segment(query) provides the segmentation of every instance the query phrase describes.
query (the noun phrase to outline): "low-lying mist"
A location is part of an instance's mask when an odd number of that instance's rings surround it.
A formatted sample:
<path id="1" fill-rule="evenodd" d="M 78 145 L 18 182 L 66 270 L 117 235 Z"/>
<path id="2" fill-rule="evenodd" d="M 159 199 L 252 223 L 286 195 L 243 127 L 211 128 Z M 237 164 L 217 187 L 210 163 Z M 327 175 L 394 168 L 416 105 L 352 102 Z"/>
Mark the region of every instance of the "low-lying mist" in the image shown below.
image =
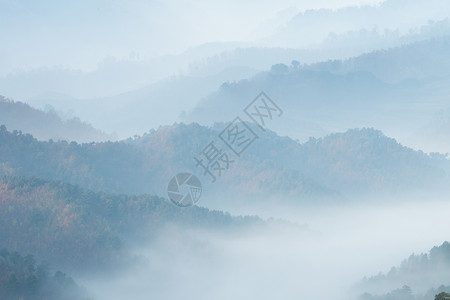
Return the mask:
<path id="1" fill-rule="evenodd" d="M 133 250 L 138 262 L 134 266 L 118 271 L 116 275 L 95 277 L 77 278 L 90 292 L 94 298 L 99 300 L 132 299 L 325 299 L 354 299 L 365 291 L 356 288 L 363 278 L 387 272 L 412 254 L 427 253 L 433 246 L 442 244 L 448 237 L 450 203 L 445 203 L 444 196 L 438 199 L 423 198 L 389 204 L 332 205 L 312 206 L 286 210 L 257 212 L 264 217 L 281 218 L 286 221 L 269 220 L 264 224 L 233 230 L 196 230 L 168 224 L 146 247 Z M 414 293 L 420 293 L 443 284 L 449 284 L 450 280 L 438 281 L 445 276 L 437 276 L 418 283 L 404 282 L 393 288 L 397 288 L 409 283 Z M 391 290 L 392 286 L 376 286 L 367 292 L 383 294 Z"/>

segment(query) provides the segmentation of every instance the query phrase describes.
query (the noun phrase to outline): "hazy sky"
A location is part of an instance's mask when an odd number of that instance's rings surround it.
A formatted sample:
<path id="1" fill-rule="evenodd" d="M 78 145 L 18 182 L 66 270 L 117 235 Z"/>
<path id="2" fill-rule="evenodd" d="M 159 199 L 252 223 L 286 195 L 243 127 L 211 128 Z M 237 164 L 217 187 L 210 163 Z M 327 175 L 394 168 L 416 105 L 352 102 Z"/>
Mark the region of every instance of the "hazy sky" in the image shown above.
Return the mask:
<path id="1" fill-rule="evenodd" d="M 220 41 L 255 41 L 271 34 L 295 14 L 306 9 L 326 7 L 335 8 L 351 5 L 370 4 L 380 2 L 380 0 L 282 0 L 278 1 L 262 0 L 257 1 L 181 0 L 147 1 L 140 0 L 120 1 L 93 0 L 65 1 L 0 0 L 0 34 L 3 42 L 0 48 L 0 75 L 15 71 L 32 68 L 61 66 L 85 70 L 95 68 L 98 62 L 108 57 L 142 59 L 159 55 L 180 53 L 190 47 L 209 42 Z"/>

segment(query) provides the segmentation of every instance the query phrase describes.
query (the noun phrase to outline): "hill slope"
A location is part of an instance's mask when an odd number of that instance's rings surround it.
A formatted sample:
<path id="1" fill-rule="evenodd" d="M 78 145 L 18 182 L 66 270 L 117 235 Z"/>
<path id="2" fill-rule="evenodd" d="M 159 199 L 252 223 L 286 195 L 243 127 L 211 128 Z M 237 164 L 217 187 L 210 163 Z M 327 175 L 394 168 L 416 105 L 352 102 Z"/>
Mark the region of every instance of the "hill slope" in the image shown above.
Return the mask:
<path id="1" fill-rule="evenodd" d="M 81 142 L 104 141 L 113 138 L 76 118 L 64 121 L 53 111 L 45 112 L 33 108 L 26 104 L 21 102 L 15 102 L 0 95 L 0 123 L 5 125 L 12 130 L 18 130 L 33 134 L 38 140 L 47 140 L 51 139 L 58 140 L 64 140 Z"/>
<path id="2" fill-rule="evenodd" d="M 58 300 L 62 299 L 73 300 L 86 300 L 85 293 L 81 288 L 77 286 L 75 282 L 63 272 L 57 270 L 51 277 L 49 270 L 49 266 L 44 262 L 37 264 L 32 255 L 22 256 L 17 252 L 10 252 L 3 248 L 0 252 L 0 298 L 4 300 L 14 300 L 18 299 L 37 300 L 43 299 L 50 300 Z"/>
<path id="3" fill-rule="evenodd" d="M 429 155 L 403 147 L 394 140 L 373 129 L 354 130 L 301 144 L 286 137 L 280 137 L 272 132 L 263 133 L 240 157 L 230 155 L 230 160 L 234 160 L 215 183 L 211 183 L 211 178 L 204 176 L 203 169 L 196 167 L 194 159 L 211 140 L 217 139 L 220 131 L 195 124 L 188 125 L 181 124 L 159 128 L 143 136 L 125 141 L 90 144 L 81 144 L 61 142 L 40 142 L 29 135 L 8 132 L 4 126 L 0 131 L 0 174 L 14 174 L 66 181 L 99 191 L 126 193 L 147 193 L 165 195 L 167 184 L 172 176 L 182 171 L 189 171 L 198 174 L 207 191 L 221 193 L 241 200 L 252 197 L 282 201 L 284 195 L 298 203 L 312 197 L 334 197 L 336 188 L 345 194 L 357 191 L 365 193 L 408 190 L 412 188 L 423 188 L 448 182 L 449 161 L 443 155 Z"/>
<path id="4" fill-rule="evenodd" d="M 444 291 L 449 292 L 450 288 L 448 279 L 450 274 L 450 244 L 445 241 L 442 245 L 434 247 L 428 253 L 424 253 L 416 255 L 414 254 L 402 262 L 400 266 L 392 268 L 388 273 L 366 278 L 356 286 L 357 290 L 366 292 L 358 299 L 365 300 L 405 299 L 431 299 L 440 292 Z M 386 293 L 388 291 L 392 292 Z"/>
<path id="5" fill-rule="evenodd" d="M 336 60 L 308 65 L 297 64 L 289 65 L 280 64 L 272 66 L 271 70 L 260 73 L 250 79 L 224 83 L 220 89 L 204 98 L 185 118 L 186 122 L 193 121 L 205 124 L 230 120 L 262 91 L 266 92 L 284 111 L 283 119 L 271 127 L 278 132 L 305 141 L 311 136 L 318 137 L 326 134 L 351 128 L 370 127 L 378 128 L 387 134 L 398 137 L 402 142 L 433 120 L 437 111 L 448 109 L 448 100 L 450 76 L 449 70 L 450 62 L 446 53 L 450 52 L 450 38 L 447 36 L 390 49 L 374 52 L 345 60 Z"/>
<path id="6" fill-rule="evenodd" d="M 194 228 L 228 228 L 253 224 L 261 221 L 257 217 L 232 217 L 228 214 L 197 207 L 182 209 L 161 198 L 146 195 L 130 196 L 95 192 L 65 183 L 53 181 L 49 182 L 38 178 L 5 177 L 0 182 L 0 247 L 23 253 L 30 253 L 40 259 L 45 259 L 54 266 L 77 271 L 100 270 L 126 262 L 130 263 L 128 251 L 132 245 L 146 243 L 159 228 L 171 223 Z"/>

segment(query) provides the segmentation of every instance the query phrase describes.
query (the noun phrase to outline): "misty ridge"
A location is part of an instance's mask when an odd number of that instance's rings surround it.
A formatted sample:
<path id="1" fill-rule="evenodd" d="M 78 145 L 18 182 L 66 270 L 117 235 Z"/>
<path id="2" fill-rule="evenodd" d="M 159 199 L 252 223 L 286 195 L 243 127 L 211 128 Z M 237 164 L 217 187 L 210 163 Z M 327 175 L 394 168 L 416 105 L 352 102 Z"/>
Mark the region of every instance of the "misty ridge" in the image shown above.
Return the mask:
<path id="1" fill-rule="evenodd" d="M 367 54 L 346 60 L 336 60 L 307 65 L 294 61 L 291 65 L 279 64 L 272 66 L 270 71 L 262 72 L 250 79 L 223 84 L 218 91 L 203 99 L 185 120 L 195 120 L 207 124 L 215 120 L 225 121 L 234 114 L 233 108 L 253 97 L 259 90 L 264 89 L 273 99 L 277 99 L 285 109 L 288 122 L 282 126 L 276 125 L 276 130 L 302 140 L 306 140 L 311 136 L 321 136 L 336 131 L 350 128 L 371 126 L 396 137 L 410 146 L 430 152 L 448 152 L 448 138 L 443 134 L 437 135 L 438 126 L 442 128 L 448 118 L 446 99 L 448 75 L 448 55 L 449 47 L 448 38 L 440 38 Z M 220 114 L 214 107 L 221 107 Z"/>
<path id="2" fill-rule="evenodd" d="M 0 116 L 2 123 L 12 130 L 20 130 L 32 134 L 37 138 L 41 140 L 47 140 L 51 139 L 58 140 L 75 140 L 81 142 L 104 141 L 114 139 L 112 135 L 108 135 L 75 117 L 63 119 L 55 110 L 51 108 L 46 112 L 30 107 L 27 103 L 15 102 L 0 95 Z"/>
<path id="3" fill-rule="evenodd" d="M 437 153 L 427 154 L 403 146 L 393 139 L 374 129 L 355 129 L 300 143 L 286 137 L 281 137 L 273 132 L 268 132 L 236 162 L 232 163 L 219 186 L 213 188 L 223 193 L 232 190 L 234 194 L 244 197 L 262 197 L 271 199 L 290 195 L 294 203 L 308 197 L 329 198 L 359 194 L 365 195 L 378 192 L 396 192 L 434 187 L 444 189 L 448 186 L 450 163 L 447 155 Z M 161 127 L 142 136 L 137 136 L 123 141 L 79 144 L 65 141 L 37 141 L 32 135 L 8 131 L 5 126 L 0 128 L 1 149 L 1 175 L 11 175 L 36 176 L 53 180 L 62 180 L 92 189 L 123 193 L 147 193 L 161 195 L 165 193 L 165 183 L 169 180 L 174 169 L 192 169 L 195 155 L 202 150 L 201 146 L 220 133 L 218 130 L 193 123 L 189 125 L 181 124 Z M 196 171 L 201 176 L 201 169 Z M 205 177 L 206 185 L 209 178 Z"/>
<path id="4" fill-rule="evenodd" d="M 267 72 L 243 65 L 226 66 L 209 75 L 189 75 L 167 78 L 139 89 L 101 98 L 89 99 L 79 99 L 71 97 L 63 97 L 57 93 L 29 101 L 42 107 L 46 103 L 63 110 L 70 110 L 94 126 L 115 134 L 122 139 L 135 134 L 142 134 L 150 128 L 177 121 L 188 122 L 198 122 L 205 125 L 211 125 L 215 122 L 225 122 L 233 118 L 236 110 L 263 90 L 285 108 L 287 121 L 281 126 L 275 124 L 273 129 L 305 142 L 311 136 L 319 137 L 338 131 L 363 127 L 374 127 L 400 140 L 405 145 L 428 152 L 447 152 L 450 144 L 444 131 L 449 118 L 445 100 L 448 77 L 448 35 L 431 39 L 427 39 L 402 46 L 372 52 L 351 58 L 314 63 L 296 59 L 305 55 L 294 52 L 286 63 L 267 65 Z M 272 51 L 261 51 L 262 57 L 276 57 Z M 155 113 L 154 106 L 159 106 L 159 114 Z M 251 51 L 246 57 L 255 57 Z M 126 116 L 134 115 L 132 121 Z M 428 105 L 422 103 L 426 100 Z"/>
<path id="5" fill-rule="evenodd" d="M 0 33 L 4 38 L 0 53 L 0 299 L 10 300 L 235 299 L 444 300 L 450 298 L 449 194 L 450 190 L 450 6 L 446 0 L 282 1 L 273 2 L 235 1 L 113 1 L 41 2 L 0 0 Z"/>

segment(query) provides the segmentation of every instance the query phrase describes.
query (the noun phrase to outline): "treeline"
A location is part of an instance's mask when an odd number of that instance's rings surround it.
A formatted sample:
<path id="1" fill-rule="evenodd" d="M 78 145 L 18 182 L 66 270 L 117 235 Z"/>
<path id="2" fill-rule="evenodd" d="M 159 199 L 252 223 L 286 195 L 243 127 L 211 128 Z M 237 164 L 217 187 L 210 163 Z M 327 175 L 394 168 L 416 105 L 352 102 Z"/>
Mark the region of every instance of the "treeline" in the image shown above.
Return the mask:
<path id="1" fill-rule="evenodd" d="M 401 288 L 393 290 L 391 292 L 381 295 L 374 295 L 367 293 L 364 294 L 359 297 L 358 300 L 433 300 L 431 299 L 440 300 L 446 300 L 450 298 L 450 294 L 447 293 L 450 291 L 450 286 L 445 286 L 443 285 L 436 289 L 433 288 L 428 290 L 425 294 L 414 294 L 412 289 L 406 285 Z"/>
<path id="2" fill-rule="evenodd" d="M 147 195 L 130 196 L 122 194 L 111 194 L 87 190 L 77 186 L 57 181 L 47 181 L 42 179 L 13 176 L 0 179 L 0 242 L 0 246 L 15 251 L 32 254 L 41 259 L 47 260 L 59 268 L 66 270 L 76 269 L 80 271 L 91 269 L 106 269 L 111 266 L 129 262 L 128 250 L 131 245 L 149 242 L 157 230 L 169 224 L 173 224 L 185 227 L 196 227 L 220 229 L 228 229 L 262 222 L 258 217 L 233 217 L 225 213 L 198 207 L 182 209 L 161 198 Z"/>
<path id="3" fill-rule="evenodd" d="M 113 192 L 137 192 L 137 186 L 144 186 L 145 180 L 150 180 L 148 176 L 141 179 L 144 157 L 131 147 L 122 142 L 118 143 L 109 142 L 94 144 L 80 144 L 73 142 L 62 141 L 56 142 L 52 140 L 44 142 L 39 141 L 29 134 L 25 134 L 16 130 L 9 132 L 3 124 L 0 128 L 0 174 L 6 175 L 15 174 L 26 176 L 36 176 L 52 180 L 60 180 L 82 185 L 83 187 Z"/>
<path id="4" fill-rule="evenodd" d="M 450 277 L 450 243 L 446 241 L 442 245 L 434 247 L 428 253 L 414 254 L 404 261 L 397 267 L 393 267 L 390 271 L 385 274 L 381 273 L 379 275 L 370 277 L 363 280 L 355 287 L 359 292 L 364 291 L 359 300 L 398 300 L 407 299 L 420 300 L 431 299 L 437 294 L 444 292 L 450 292 L 450 286 L 446 286 L 450 282 L 445 279 Z M 375 295 L 374 291 L 391 290 L 391 292 L 383 295 Z M 414 290 L 419 291 L 429 290 L 424 294 L 413 293 Z M 404 288 L 397 288 L 402 285 Z"/>
<path id="5" fill-rule="evenodd" d="M 202 170 L 196 169 L 193 157 L 199 154 L 208 143 L 217 136 L 218 132 L 196 124 L 188 125 L 180 124 L 159 129 L 141 137 L 124 141 L 82 144 L 52 141 L 44 142 L 36 140 L 33 136 L 16 131 L 10 132 L 4 126 L 0 126 L 0 175 L 13 175 L 34 176 L 73 183 L 92 190 L 132 194 L 146 193 L 153 194 L 165 194 L 168 182 L 179 170 L 190 170 L 202 174 Z M 265 178 L 266 182 L 260 185 L 261 190 L 256 191 L 255 195 L 266 195 L 275 194 L 279 196 L 281 192 L 291 193 L 295 196 L 319 193 L 326 193 L 327 189 L 314 182 L 306 179 L 298 171 L 290 170 L 271 161 L 264 161 L 256 156 L 247 156 L 231 166 L 233 172 L 224 172 L 224 180 L 221 180 L 222 190 L 231 191 L 235 194 L 249 194 L 248 186 L 255 186 L 251 183 L 259 178 Z M 267 149 L 272 153 L 282 149 Z M 205 182 L 211 181 L 209 177 L 204 177 Z"/>
<path id="6" fill-rule="evenodd" d="M 0 299 L 5 300 L 62 300 L 78 300 L 87 299 L 84 290 L 77 285 L 71 277 L 60 271 L 56 271 L 51 276 L 49 264 L 42 262 L 38 264 L 32 255 L 23 256 L 16 252 L 10 252 L 5 249 L 0 249 Z"/>
<path id="7" fill-rule="evenodd" d="M 273 196 L 279 199 L 285 194 L 299 200 L 312 196 L 325 196 L 332 199 L 337 192 L 374 192 L 407 190 L 435 185 L 448 185 L 450 162 L 444 155 L 435 154 L 431 155 L 402 146 L 394 139 L 386 137 L 379 131 L 372 129 L 355 129 L 300 144 L 287 137 L 281 137 L 271 132 L 264 133 L 238 158 L 230 154 L 231 164 L 229 170 L 224 171 L 214 188 L 232 195 L 255 196 L 267 199 Z M 154 130 L 142 136 L 123 141 L 83 144 L 50 141 L 41 142 L 28 135 L 17 131 L 9 132 L 5 126 L 0 126 L 0 175 L 13 175 L 34 176 L 73 183 L 92 190 L 133 194 L 145 193 L 165 195 L 168 181 L 180 170 L 189 170 L 202 176 L 203 170 L 196 167 L 193 159 L 214 139 L 221 148 L 227 150 L 218 140 L 219 130 L 201 126 L 197 124 L 176 124 Z M 205 183 L 210 181 L 210 177 L 202 177 Z"/>
<path id="8" fill-rule="evenodd" d="M 347 130 L 345 133 L 337 133 L 318 139 L 311 139 L 306 143 L 302 145 L 299 155 L 299 168 L 305 170 L 305 174 L 313 179 L 321 178 L 321 183 L 335 189 L 358 191 L 374 191 L 381 190 L 400 191 L 412 188 L 425 187 L 436 185 L 447 186 L 449 181 L 450 163 L 446 155 L 435 153 L 428 155 L 421 151 L 417 151 L 401 145 L 394 139 L 385 136 L 381 131 L 369 128 Z"/>
<path id="9" fill-rule="evenodd" d="M 370 284 L 374 283 L 389 282 L 401 280 L 405 278 L 419 277 L 423 276 L 423 274 L 427 274 L 427 277 L 431 278 L 434 273 L 440 276 L 444 273 L 450 275 L 450 243 L 446 241 L 442 245 L 433 247 L 429 253 L 413 254 L 407 259 L 402 262 L 399 267 L 394 267 L 386 274 L 382 274 L 368 278 L 366 282 Z"/>

